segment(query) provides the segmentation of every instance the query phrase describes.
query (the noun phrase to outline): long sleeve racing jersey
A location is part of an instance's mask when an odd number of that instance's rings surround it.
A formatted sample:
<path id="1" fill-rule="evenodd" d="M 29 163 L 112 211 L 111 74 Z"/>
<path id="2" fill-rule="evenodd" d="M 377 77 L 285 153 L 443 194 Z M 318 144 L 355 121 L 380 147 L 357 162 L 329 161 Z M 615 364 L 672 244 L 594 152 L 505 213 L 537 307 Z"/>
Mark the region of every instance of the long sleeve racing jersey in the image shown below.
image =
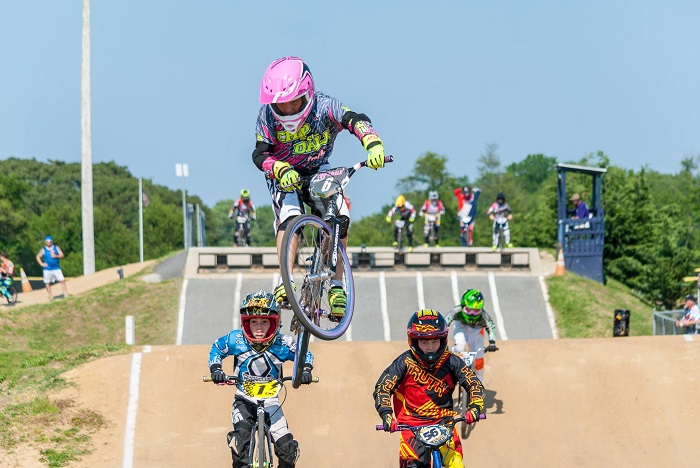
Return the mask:
<path id="1" fill-rule="evenodd" d="M 397 423 L 414 425 L 438 423 L 447 418 L 458 415 L 453 409 L 452 395 L 457 385 L 461 385 L 470 396 L 470 404 L 484 412 L 484 388 L 474 372 L 457 356 L 446 350 L 439 359 L 434 370 L 430 372 L 421 367 L 412 355 L 411 351 L 407 350 L 396 358 L 388 368 L 381 374 L 374 391 L 375 408 L 380 415 L 392 411 L 392 401 Z"/>
<path id="2" fill-rule="evenodd" d="M 377 135 L 371 124 L 370 119 L 364 114 L 358 114 L 345 107 L 336 99 L 316 91 L 310 114 L 296 133 L 290 133 L 275 119 L 269 105 L 262 105 L 256 124 L 256 147 L 252 156 L 257 167 L 266 173 L 269 178 L 274 178 L 272 171 L 275 161 L 287 162 L 302 175 L 310 175 L 316 173 L 322 165 L 326 163 L 331 155 L 336 137 L 344 129 L 348 129 L 360 140 L 369 135 Z"/>
<path id="3" fill-rule="evenodd" d="M 282 366 L 285 361 L 293 361 L 296 350 L 296 341 L 290 336 L 279 333 L 271 345 L 264 352 L 259 352 L 253 349 L 241 330 L 233 330 L 227 334 L 221 337 L 212 345 L 209 357 L 208 366 L 215 364 L 221 364 L 223 359 L 229 356 L 233 356 L 233 371 L 231 375 L 241 379 L 248 377 L 269 377 L 277 379 L 282 377 Z M 313 367 L 313 355 L 308 350 L 305 359 L 305 366 Z M 243 385 L 241 382 L 235 395 L 252 401 L 243 391 Z"/>

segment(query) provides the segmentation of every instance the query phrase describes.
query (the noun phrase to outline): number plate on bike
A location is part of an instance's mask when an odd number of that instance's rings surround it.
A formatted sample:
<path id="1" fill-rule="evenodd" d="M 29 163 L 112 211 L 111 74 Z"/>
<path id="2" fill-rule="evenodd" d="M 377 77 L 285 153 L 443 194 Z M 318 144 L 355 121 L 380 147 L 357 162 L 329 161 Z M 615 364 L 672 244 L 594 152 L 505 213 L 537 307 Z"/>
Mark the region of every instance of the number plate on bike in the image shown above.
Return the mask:
<path id="1" fill-rule="evenodd" d="M 311 178 L 310 185 L 311 191 L 320 198 L 328 198 L 340 191 L 346 186 L 349 181 L 348 172 L 347 168 L 343 167 L 339 167 L 331 170 L 320 172 Z"/>
<path id="2" fill-rule="evenodd" d="M 256 399 L 265 399 L 274 398 L 278 393 L 280 389 L 280 383 L 276 380 L 272 380 L 270 381 L 263 381 L 259 382 L 253 381 L 247 381 L 243 383 L 243 390 L 246 395 Z"/>
<path id="3" fill-rule="evenodd" d="M 416 437 L 427 445 L 434 446 L 440 446 L 446 443 L 452 437 L 452 432 L 450 427 L 443 425 L 432 425 L 420 428 L 416 433 Z"/>

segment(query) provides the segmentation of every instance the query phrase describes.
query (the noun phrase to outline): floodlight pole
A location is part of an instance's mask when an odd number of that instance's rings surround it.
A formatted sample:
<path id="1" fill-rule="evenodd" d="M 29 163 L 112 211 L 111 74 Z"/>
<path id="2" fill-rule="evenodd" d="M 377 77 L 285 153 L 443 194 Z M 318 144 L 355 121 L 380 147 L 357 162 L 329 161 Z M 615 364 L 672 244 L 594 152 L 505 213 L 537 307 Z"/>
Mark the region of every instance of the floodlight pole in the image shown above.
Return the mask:
<path id="1" fill-rule="evenodd" d="M 91 108 L 90 85 L 90 0 L 82 0 L 82 50 L 81 73 L 81 202 L 84 275 L 95 273 L 94 224 L 93 199 L 93 181 L 91 135 Z"/>
<path id="2" fill-rule="evenodd" d="M 186 179 L 188 176 L 188 165 L 177 163 L 176 166 L 176 174 L 178 177 L 182 177 L 183 181 L 182 197 L 183 217 L 183 244 L 185 251 L 188 249 L 187 223 L 186 208 Z"/>

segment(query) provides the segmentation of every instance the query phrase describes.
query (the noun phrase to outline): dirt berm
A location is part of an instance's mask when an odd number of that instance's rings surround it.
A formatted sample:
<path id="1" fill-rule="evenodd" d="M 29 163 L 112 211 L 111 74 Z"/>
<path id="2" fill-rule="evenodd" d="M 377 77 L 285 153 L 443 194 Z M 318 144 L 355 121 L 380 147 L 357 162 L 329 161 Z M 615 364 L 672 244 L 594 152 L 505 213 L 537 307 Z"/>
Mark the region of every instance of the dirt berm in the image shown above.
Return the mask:
<path id="1" fill-rule="evenodd" d="M 700 340 L 691 341 L 679 336 L 575 340 L 500 342 L 500 351 L 488 356 L 486 373 L 488 419 L 479 423 L 465 445 L 465 466 L 526 467 L 604 467 L 699 466 L 695 440 L 700 429 L 700 372 Z M 316 342 L 310 345 L 316 357 L 315 372 L 322 382 L 295 390 L 289 386 L 284 411 L 302 448 L 298 467 L 397 467 L 398 436 L 374 431 L 379 420 L 374 411 L 371 394 L 378 375 L 406 346 L 401 342 Z M 230 467 L 230 457 L 224 436 L 229 429 L 232 387 L 220 387 L 202 382 L 209 350 L 208 346 L 156 347 L 142 356 L 134 455 L 134 467 Z M 73 371 L 68 375 L 79 384 L 74 396 L 81 404 L 100 411 L 112 422 L 107 431 L 95 436 L 96 450 L 76 466 L 123 466 L 124 438 L 132 355 L 125 355 L 92 362 Z"/>

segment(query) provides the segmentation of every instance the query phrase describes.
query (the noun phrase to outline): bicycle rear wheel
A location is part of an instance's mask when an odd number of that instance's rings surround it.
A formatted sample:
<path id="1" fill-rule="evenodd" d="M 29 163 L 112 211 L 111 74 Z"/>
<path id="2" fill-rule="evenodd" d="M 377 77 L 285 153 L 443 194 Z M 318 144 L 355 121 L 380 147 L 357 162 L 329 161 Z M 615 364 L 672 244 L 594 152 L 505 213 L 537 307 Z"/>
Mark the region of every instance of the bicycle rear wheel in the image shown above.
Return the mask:
<path id="1" fill-rule="evenodd" d="M 331 261 L 333 254 L 331 247 L 332 238 L 330 226 L 315 215 L 299 215 L 289 223 L 284 233 L 280 253 L 281 275 L 288 300 L 298 320 L 313 335 L 324 340 L 333 340 L 342 336 L 349 326 L 353 315 L 355 294 L 352 273 L 349 260 L 342 244 L 338 243 L 337 260 L 337 268 L 343 271 L 341 282 L 346 295 L 346 303 L 345 312 L 342 318 L 331 317 L 331 307 L 328 296 L 332 280 Z"/>
<path id="2" fill-rule="evenodd" d="M 305 359 L 308 350 L 309 336 L 308 330 L 299 324 L 299 329 L 297 333 L 297 339 L 295 355 L 293 365 L 292 384 L 293 388 L 298 388 L 301 384 L 301 377 L 304 369 Z"/>

